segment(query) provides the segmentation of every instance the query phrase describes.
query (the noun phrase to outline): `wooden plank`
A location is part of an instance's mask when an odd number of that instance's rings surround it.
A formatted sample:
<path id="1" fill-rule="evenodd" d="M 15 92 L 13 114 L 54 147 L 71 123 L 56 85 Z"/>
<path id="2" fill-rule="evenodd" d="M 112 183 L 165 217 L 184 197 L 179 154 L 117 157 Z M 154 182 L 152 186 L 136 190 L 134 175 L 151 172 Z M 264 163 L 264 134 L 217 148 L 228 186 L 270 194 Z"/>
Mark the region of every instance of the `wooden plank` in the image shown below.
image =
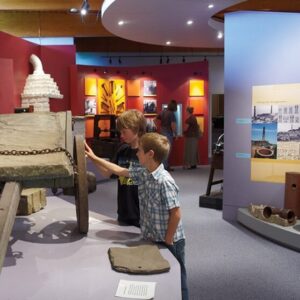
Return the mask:
<path id="1" fill-rule="evenodd" d="M 72 126 L 72 115 L 70 111 L 67 111 L 66 114 L 65 135 L 65 147 L 72 155 L 73 151 L 73 143 Z"/>
<path id="2" fill-rule="evenodd" d="M 77 217 L 77 221 L 79 228 L 79 232 L 85 234 L 88 232 L 89 224 L 89 220 L 88 197 L 88 186 L 86 172 L 86 163 L 85 152 L 84 139 L 82 135 L 75 135 L 74 140 L 74 158 L 78 169 L 77 180 L 75 180 L 75 197 Z"/>
<path id="3" fill-rule="evenodd" d="M 21 184 L 16 182 L 9 182 L 5 184 L 0 200 L 0 273 L 1 273 L 3 262 L 5 257 L 10 236 L 15 219 L 16 214 L 20 198 L 21 192 Z"/>

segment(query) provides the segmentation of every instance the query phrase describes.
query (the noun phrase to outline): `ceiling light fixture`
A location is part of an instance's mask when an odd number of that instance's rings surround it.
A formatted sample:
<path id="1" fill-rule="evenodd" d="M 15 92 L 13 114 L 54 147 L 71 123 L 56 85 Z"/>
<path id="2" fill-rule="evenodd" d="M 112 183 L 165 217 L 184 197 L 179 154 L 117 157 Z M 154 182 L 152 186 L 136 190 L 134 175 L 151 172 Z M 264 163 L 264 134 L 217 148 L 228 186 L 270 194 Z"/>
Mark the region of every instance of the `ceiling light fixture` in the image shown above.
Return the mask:
<path id="1" fill-rule="evenodd" d="M 69 12 L 72 13 L 78 13 L 78 9 L 73 7 L 69 9 Z"/>
<path id="2" fill-rule="evenodd" d="M 221 31 L 219 31 L 217 35 L 218 40 L 219 39 L 222 39 L 223 37 L 223 32 Z"/>
<path id="3" fill-rule="evenodd" d="M 88 11 L 90 6 L 88 0 L 83 0 L 83 1 L 80 11 L 81 15 L 86 15 Z"/>
<path id="4" fill-rule="evenodd" d="M 214 7 L 214 3 L 213 5 L 212 3 L 208 5 L 208 8 L 211 9 Z"/>
<path id="5" fill-rule="evenodd" d="M 126 23 L 122 20 L 120 20 L 118 23 L 119 26 L 122 26 Z"/>
<path id="6" fill-rule="evenodd" d="M 189 20 L 185 23 L 189 26 L 191 25 L 195 22 L 193 20 Z"/>
<path id="7" fill-rule="evenodd" d="M 171 41 L 166 41 L 166 45 L 171 45 Z"/>

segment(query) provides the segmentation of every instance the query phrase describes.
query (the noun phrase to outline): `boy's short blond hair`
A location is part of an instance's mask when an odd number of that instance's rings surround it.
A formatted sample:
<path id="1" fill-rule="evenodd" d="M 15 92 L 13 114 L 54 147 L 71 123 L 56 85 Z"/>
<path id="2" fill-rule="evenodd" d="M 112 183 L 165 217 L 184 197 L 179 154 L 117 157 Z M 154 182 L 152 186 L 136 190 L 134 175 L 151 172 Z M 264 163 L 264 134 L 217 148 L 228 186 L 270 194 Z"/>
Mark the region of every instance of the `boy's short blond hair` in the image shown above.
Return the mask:
<path id="1" fill-rule="evenodd" d="M 167 157 L 170 150 L 170 145 L 168 140 L 166 137 L 162 135 L 157 133 L 151 132 L 152 133 L 147 133 L 142 136 L 139 142 L 142 148 L 145 153 L 149 152 L 151 149 L 154 153 L 154 155 L 153 159 L 158 163 L 162 163 Z"/>
<path id="2" fill-rule="evenodd" d="M 140 137 L 141 136 L 146 132 L 146 120 L 142 112 L 138 111 L 139 110 L 131 109 L 133 110 L 128 110 L 122 113 L 117 119 L 117 130 L 120 131 L 123 129 L 129 129 L 131 130 Z"/>

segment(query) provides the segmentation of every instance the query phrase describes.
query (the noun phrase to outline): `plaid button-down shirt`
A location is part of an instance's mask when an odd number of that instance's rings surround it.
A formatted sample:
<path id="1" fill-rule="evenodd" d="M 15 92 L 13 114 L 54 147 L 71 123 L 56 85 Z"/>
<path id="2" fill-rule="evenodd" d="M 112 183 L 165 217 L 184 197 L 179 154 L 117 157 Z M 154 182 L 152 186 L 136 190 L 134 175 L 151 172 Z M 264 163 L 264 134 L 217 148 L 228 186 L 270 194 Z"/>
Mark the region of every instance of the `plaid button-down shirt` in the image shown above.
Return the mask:
<path id="1" fill-rule="evenodd" d="M 143 238 L 158 242 L 165 241 L 165 237 L 168 225 L 169 217 L 169 210 L 180 206 L 178 199 L 178 191 L 179 189 L 171 175 L 165 170 L 162 163 L 155 171 L 151 173 L 146 168 L 131 165 L 129 168 L 129 174 L 130 176 L 138 186 L 138 191 L 140 210 L 140 224 Z M 180 219 L 174 238 L 174 242 L 185 238 L 181 220 Z"/>

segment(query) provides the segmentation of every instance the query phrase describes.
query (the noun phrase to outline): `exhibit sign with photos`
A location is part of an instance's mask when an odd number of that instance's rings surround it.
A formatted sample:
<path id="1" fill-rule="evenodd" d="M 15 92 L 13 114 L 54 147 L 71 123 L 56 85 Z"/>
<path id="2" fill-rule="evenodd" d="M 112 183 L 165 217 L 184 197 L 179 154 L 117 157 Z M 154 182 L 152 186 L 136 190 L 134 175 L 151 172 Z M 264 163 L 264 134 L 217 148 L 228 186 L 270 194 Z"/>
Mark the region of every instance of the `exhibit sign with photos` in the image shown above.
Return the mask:
<path id="1" fill-rule="evenodd" d="M 253 86 L 252 95 L 252 112 L 251 135 L 251 180 L 256 181 L 280 183 L 285 183 L 285 172 L 299 172 L 300 168 L 300 84 L 280 84 L 277 85 Z"/>

